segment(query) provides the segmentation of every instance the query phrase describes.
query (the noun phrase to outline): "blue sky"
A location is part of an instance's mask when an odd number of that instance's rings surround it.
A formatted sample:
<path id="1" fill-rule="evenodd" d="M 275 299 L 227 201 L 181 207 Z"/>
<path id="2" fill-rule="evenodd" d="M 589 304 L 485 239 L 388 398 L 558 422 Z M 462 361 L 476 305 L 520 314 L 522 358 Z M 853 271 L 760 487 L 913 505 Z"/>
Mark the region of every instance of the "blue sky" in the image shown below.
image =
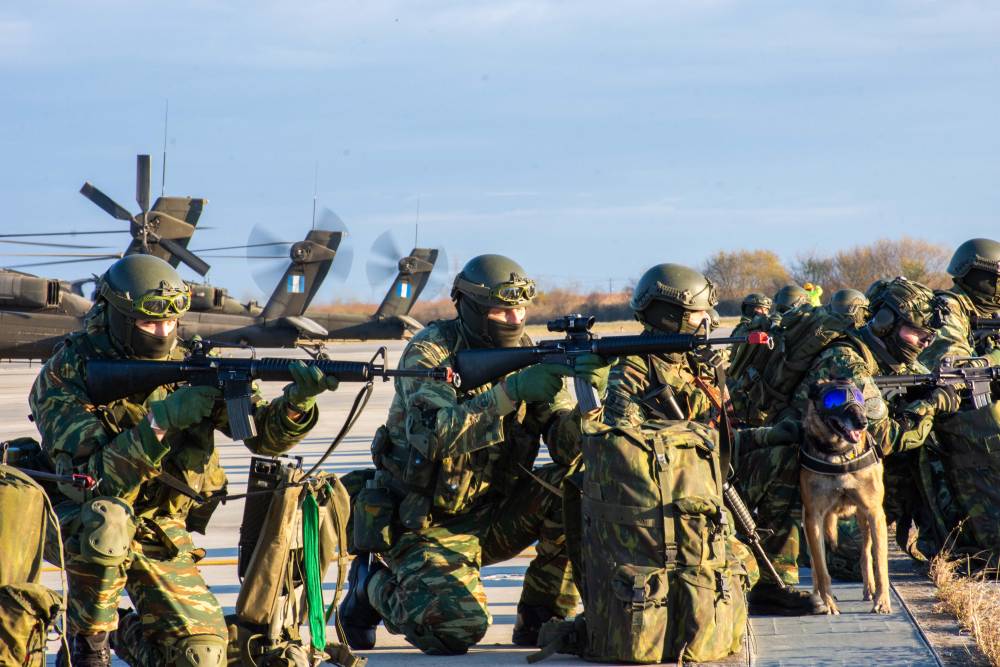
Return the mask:
<path id="1" fill-rule="evenodd" d="M 86 229 L 118 224 L 76 192 L 86 179 L 134 210 L 134 155 L 151 152 L 158 185 L 165 99 L 170 101 L 167 193 L 209 199 L 194 247 L 242 242 L 256 223 L 294 241 L 309 227 L 316 166 L 319 204 L 334 209 L 351 229 L 356 263 L 346 284 L 326 286 L 320 299 L 372 297 L 363 266 L 367 249 L 378 234 L 391 228 L 408 248 L 419 204 L 422 245 L 444 245 L 453 263 L 486 251 L 514 255 L 543 285 L 617 286 L 662 260 L 699 264 L 715 250 L 767 246 L 788 260 L 808 250 L 827 251 L 901 233 L 953 244 L 974 236 L 1000 236 L 1000 3 L 948 1 L 835 2 L 590 0 L 264 2 L 96 0 L 87 3 L 38 1 L 0 4 L 0 181 L 4 231 Z M 210 278 L 240 296 L 255 295 L 242 260 L 215 260 Z M 46 269 L 47 274 L 73 278 L 102 264 Z"/>

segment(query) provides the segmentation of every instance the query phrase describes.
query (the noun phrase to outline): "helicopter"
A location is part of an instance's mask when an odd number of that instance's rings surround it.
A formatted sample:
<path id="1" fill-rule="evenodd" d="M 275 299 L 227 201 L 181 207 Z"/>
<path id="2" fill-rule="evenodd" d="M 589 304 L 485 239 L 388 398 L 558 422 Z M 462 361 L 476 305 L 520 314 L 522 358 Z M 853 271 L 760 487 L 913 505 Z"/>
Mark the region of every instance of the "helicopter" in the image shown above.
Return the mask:
<path id="1" fill-rule="evenodd" d="M 320 343 L 332 340 L 407 338 L 423 326 L 408 314 L 427 284 L 439 255 L 438 249 L 414 248 L 408 255 L 395 259 L 397 274 L 374 315 L 305 312 L 330 270 L 347 228 L 337 230 L 311 229 L 302 242 L 269 241 L 263 244 L 251 242 L 241 247 L 287 246 L 287 261 L 266 304 L 242 303 L 228 294 L 227 290 L 204 283 L 188 282 L 192 289 L 192 308 L 180 321 L 182 337 L 199 336 L 215 340 L 264 347 L 293 347 L 304 341 Z M 12 269 L 0 269 L 0 358 L 45 359 L 67 334 L 83 327 L 83 318 L 93 304 L 83 294 L 83 286 L 97 277 L 70 282 L 31 275 Z M 123 253 L 76 253 L 55 256 L 71 258 L 18 265 L 18 268 L 118 258 L 127 254 L 144 253 L 157 255 L 176 267 L 183 263 L 202 276 L 209 271 L 209 264 L 187 247 L 207 200 L 188 197 L 160 197 L 149 207 L 150 156 L 137 156 L 136 199 L 141 212 L 134 215 L 87 181 L 80 192 L 112 217 L 129 223 L 130 243 Z M 113 233 L 110 229 L 90 232 L 54 232 L 0 235 L 0 242 L 87 249 L 96 247 L 27 240 L 23 238 Z M 399 254 L 390 238 L 387 245 L 381 236 L 374 247 L 390 254 Z M 380 263 L 369 263 L 369 275 L 386 270 L 387 256 Z"/>

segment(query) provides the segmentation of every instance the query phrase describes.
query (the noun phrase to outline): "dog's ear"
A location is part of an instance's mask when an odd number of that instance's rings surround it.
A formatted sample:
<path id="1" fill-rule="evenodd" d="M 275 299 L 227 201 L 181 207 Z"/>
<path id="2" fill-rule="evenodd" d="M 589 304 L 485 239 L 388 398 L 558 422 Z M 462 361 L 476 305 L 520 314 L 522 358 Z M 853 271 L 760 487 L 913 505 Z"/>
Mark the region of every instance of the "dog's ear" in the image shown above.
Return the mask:
<path id="1" fill-rule="evenodd" d="M 818 399 L 823 388 L 829 382 L 825 380 L 820 380 L 810 386 L 808 390 L 807 397 L 811 400 L 809 401 L 814 401 Z"/>

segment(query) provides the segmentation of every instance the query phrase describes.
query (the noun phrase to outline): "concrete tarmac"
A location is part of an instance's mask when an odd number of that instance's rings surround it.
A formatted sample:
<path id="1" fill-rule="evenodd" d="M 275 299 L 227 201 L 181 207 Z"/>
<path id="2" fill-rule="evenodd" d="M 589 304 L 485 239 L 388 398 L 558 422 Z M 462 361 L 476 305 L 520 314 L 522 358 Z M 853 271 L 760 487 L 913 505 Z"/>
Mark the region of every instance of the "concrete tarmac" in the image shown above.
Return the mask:
<path id="1" fill-rule="evenodd" d="M 870 603 L 861 602 L 859 585 L 837 584 L 837 593 L 844 614 L 836 617 L 793 618 L 763 617 L 752 619 L 753 639 L 757 665 L 878 664 L 936 664 L 910 618 L 903 612 L 898 600 L 894 600 L 894 614 L 888 617 L 869 614 Z M 510 640 L 523 573 L 529 559 L 522 557 L 483 569 L 493 623 L 482 643 L 465 656 L 452 658 L 428 657 L 411 648 L 400 636 L 392 636 L 379 627 L 378 648 L 366 653 L 372 666 L 417 663 L 423 665 L 522 665 L 532 650 L 513 647 Z M 195 543 L 209 552 L 200 569 L 227 614 L 233 611 L 239 586 L 234 563 L 244 501 L 235 501 L 218 508 L 205 536 L 195 535 Z M 372 435 L 385 418 L 392 396 L 392 384 L 378 381 L 368 407 L 348 437 L 321 468 L 339 474 L 372 465 L 368 450 Z M 28 418 L 27 393 L 39 369 L 39 364 L 0 363 L 0 439 L 38 435 Z M 360 385 L 343 385 L 336 391 L 319 397 L 320 419 L 315 429 L 291 454 L 302 456 L 306 467 L 318 460 L 339 428 Z M 246 488 L 250 451 L 218 433 L 216 443 L 229 479 L 229 492 L 238 493 Z M 378 343 L 335 344 L 328 349 L 333 358 L 359 361 L 368 360 Z M 555 656 L 548 661 L 561 665 L 594 665 L 568 656 Z M 306 356 L 297 350 L 260 350 L 260 356 Z M 394 366 L 404 345 L 400 342 L 389 342 L 390 363 Z M 265 397 L 279 396 L 282 385 L 273 383 L 262 386 Z M 58 574 L 48 571 L 43 582 L 59 590 Z M 323 597 L 329 602 L 335 581 L 328 575 Z"/>

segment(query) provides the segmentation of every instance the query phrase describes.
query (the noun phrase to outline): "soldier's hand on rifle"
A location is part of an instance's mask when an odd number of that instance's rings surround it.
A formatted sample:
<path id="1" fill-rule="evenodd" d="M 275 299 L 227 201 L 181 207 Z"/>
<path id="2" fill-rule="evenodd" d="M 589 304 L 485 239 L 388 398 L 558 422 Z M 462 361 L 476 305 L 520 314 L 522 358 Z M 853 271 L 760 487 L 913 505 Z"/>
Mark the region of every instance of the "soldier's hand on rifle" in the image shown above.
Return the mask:
<path id="1" fill-rule="evenodd" d="M 596 391 L 599 396 L 603 396 L 606 390 L 611 367 L 616 363 L 617 359 L 607 360 L 597 354 L 587 353 L 575 357 L 573 368 L 575 377 L 585 379 Z"/>
<path id="2" fill-rule="evenodd" d="M 943 385 L 935 388 L 930 394 L 929 400 L 934 407 L 937 415 L 953 414 L 959 411 L 961 402 L 955 387 L 951 385 Z"/>
<path id="3" fill-rule="evenodd" d="M 515 403 L 522 401 L 529 402 L 551 402 L 563 386 L 563 378 L 573 374 L 573 370 L 566 365 L 547 363 L 543 363 L 530 366 L 507 377 L 505 383 L 505 390 L 510 399 Z"/>
<path id="4" fill-rule="evenodd" d="M 149 413 L 152 417 L 151 426 L 162 438 L 162 432 L 171 429 L 184 429 L 199 423 L 210 415 L 217 400 L 221 398 L 221 391 L 213 386 L 187 386 L 179 388 L 161 400 L 150 402 Z"/>
<path id="5" fill-rule="evenodd" d="M 303 361 L 299 360 L 289 364 L 289 369 L 294 381 L 283 389 L 289 408 L 301 414 L 309 412 L 315 404 L 315 397 L 325 391 L 334 391 L 340 383 L 336 377 L 324 374 L 318 367 L 306 365 Z"/>

